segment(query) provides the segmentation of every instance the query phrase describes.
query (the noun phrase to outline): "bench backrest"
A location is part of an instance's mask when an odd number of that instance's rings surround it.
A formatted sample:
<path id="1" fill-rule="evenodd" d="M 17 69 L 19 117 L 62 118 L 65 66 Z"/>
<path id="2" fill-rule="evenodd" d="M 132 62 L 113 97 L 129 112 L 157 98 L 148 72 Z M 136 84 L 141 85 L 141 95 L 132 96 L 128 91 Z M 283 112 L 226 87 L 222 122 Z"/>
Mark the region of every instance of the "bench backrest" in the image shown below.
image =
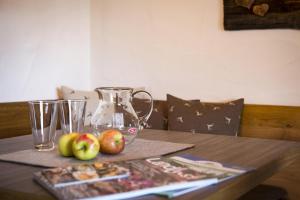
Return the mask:
<path id="1" fill-rule="evenodd" d="M 242 119 L 241 125 L 240 136 L 249 137 L 292 140 L 300 141 L 300 106 L 284 106 L 262 105 L 257 105 L 245 104 Z M 11 102 L 9 103 L 0 103 L 0 138 L 4 138 L 30 134 L 31 132 L 29 117 L 29 108 L 27 102 Z M 164 102 L 164 106 L 167 106 L 166 102 Z"/>

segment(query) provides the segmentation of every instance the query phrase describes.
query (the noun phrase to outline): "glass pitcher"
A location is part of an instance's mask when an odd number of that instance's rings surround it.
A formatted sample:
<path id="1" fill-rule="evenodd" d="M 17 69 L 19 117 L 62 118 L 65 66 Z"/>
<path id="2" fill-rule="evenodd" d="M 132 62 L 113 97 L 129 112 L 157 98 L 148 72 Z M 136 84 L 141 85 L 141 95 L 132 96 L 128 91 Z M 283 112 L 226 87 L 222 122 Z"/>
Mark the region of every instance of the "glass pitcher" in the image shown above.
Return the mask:
<path id="1" fill-rule="evenodd" d="M 94 90 L 98 92 L 100 101 L 98 106 L 91 119 L 91 124 L 93 129 L 93 133 L 100 137 L 102 132 L 111 129 L 115 129 L 119 131 L 123 134 L 125 138 L 126 144 L 132 143 L 140 130 L 142 130 L 146 123 L 152 112 L 153 106 L 153 100 L 151 94 L 143 90 L 138 91 L 134 92 L 132 88 L 122 87 L 101 87 Z M 139 93 L 144 93 L 149 96 L 150 100 L 149 112 L 143 116 L 138 116 L 133 108 L 132 103 L 132 98 Z"/>

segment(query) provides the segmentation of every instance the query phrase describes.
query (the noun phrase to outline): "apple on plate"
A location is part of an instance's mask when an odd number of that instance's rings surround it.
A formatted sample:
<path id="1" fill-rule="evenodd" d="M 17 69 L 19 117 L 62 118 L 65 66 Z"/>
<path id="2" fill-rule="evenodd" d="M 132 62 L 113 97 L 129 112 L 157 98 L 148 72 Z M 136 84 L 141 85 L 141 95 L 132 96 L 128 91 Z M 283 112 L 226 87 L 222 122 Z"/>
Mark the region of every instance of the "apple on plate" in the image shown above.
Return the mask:
<path id="1" fill-rule="evenodd" d="M 90 133 L 83 133 L 85 134 L 81 134 L 79 137 L 75 138 L 72 144 L 72 148 L 74 156 L 78 159 L 83 160 L 89 160 L 94 158 L 97 156 L 100 149 L 99 141 L 98 141 L 97 137 Z"/>
<path id="2" fill-rule="evenodd" d="M 58 146 L 59 153 L 63 156 L 69 157 L 67 156 L 73 156 L 72 145 L 73 142 L 75 138 L 79 136 L 81 134 L 77 133 L 73 132 L 74 133 L 65 134 L 61 135 L 59 139 Z"/>
<path id="3" fill-rule="evenodd" d="M 110 129 L 101 133 L 100 138 L 99 136 L 99 141 L 101 148 L 101 153 L 112 154 L 117 154 L 123 151 L 125 146 L 125 139 L 122 133 L 119 131 L 115 129 Z"/>

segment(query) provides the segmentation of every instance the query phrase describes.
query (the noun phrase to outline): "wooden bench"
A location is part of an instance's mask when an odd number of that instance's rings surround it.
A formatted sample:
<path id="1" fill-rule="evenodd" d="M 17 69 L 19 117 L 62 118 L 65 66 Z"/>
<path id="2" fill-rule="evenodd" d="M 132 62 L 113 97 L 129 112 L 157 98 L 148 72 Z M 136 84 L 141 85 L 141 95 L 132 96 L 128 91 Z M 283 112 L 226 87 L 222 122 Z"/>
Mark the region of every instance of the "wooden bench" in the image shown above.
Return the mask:
<path id="1" fill-rule="evenodd" d="M 300 106 L 285 106 L 263 105 L 259 105 L 245 104 L 242 118 L 240 136 L 245 137 L 250 137 L 274 139 L 282 139 L 287 140 L 300 141 Z M 27 102 L 11 102 L 9 103 L 0 103 L 0 139 L 28 134 L 32 133 L 31 132 L 29 117 L 29 108 Z"/>
<path id="2" fill-rule="evenodd" d="M 31 134 L 30 120 L 29 111 L 29 107 L 27 102 L 11 102 L 9 103 L 0 103 L 0 139 L 5 138 L 18 136 L 22 135 Z"/>
<path id="3" fill-rule="evenodd" d="M 245 104 L 244 108 L 241 125 L 241 129 L 240 136 L 247 137 L 252 137 L 274 139 L 280 139 L 296 141 L 300 141 L 300 106 L 285 106 L 263 105 L 257 105 Z"/>

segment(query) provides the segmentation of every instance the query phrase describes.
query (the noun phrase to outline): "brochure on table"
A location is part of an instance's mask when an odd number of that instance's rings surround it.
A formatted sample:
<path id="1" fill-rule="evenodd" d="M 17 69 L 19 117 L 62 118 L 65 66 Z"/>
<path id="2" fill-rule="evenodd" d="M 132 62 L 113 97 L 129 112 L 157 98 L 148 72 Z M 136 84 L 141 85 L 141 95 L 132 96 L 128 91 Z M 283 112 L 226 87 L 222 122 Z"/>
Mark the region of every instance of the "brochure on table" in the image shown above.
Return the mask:
<path id="1" fill-rule="evenodd" d="M 239 166 L 235 166 L 228 164 L 222 164 L 218 162 L 210 161 L 202 159 L 201 158 L 189 155 L 183 155 L 179 156 L 175 156 L 170 158 L 176 162 L 182 163 L 186 166 L 190 166 L 194 170 L 206 173 L 210 173 L 214 174 L 217 178 L 219 183 L 220 182 L 233 178 L 249 171 L 254 170 L 251 168 L 243 168 Z M 183 189 L 159 192 L 155 194 L 166 196 L 170 198 L 176 197 L 190 192 L 203 188 L 203 186 L 194 186 L 196 187 L 192 187 Z"/>

